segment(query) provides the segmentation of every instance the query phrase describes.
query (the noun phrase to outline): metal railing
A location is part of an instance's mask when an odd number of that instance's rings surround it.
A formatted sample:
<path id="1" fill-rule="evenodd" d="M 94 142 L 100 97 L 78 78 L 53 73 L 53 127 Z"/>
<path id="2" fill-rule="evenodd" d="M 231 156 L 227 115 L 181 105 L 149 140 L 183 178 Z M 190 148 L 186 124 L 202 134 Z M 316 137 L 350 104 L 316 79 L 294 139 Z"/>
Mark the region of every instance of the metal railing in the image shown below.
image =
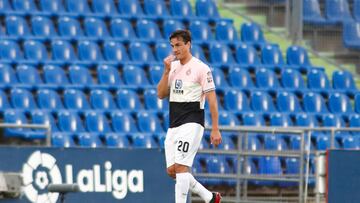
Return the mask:
<path id="1" fill-rule="evenodd" d="M 25 128 L 34 129 L 32 128 L 38 129 L 42 129 L 46 130 L 45 134 L 46 138 L 46 146 L 51 146 L 51 126 L 48 124 L 43 124 L 45 125 L 39 124 L 23 124 L 5 123 L 0 123 L 0 128 Z"/>

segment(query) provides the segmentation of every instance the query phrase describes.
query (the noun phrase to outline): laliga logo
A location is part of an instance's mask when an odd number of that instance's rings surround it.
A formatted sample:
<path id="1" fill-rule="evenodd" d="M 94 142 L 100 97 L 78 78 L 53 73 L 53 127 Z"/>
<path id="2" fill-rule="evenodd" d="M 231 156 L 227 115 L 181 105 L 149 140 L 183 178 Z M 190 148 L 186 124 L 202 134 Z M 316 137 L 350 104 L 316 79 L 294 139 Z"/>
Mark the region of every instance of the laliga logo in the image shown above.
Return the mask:
<path id="1" fill-rule="evenodd" d="M 81 169 L 74 174 L 73 166 L 69 164 L 65 165 L 65 183 L 70 184 L 77 183 L 82 192 L 111 192 L 114 198 L 119 199 L 124 199 L 129 191 L 133 193 L 142 193 L 144 190 L 144 185 L 143 170 L 116 170 L 112 171 L 112 165 L 110 161 L 106 161 L 103 166 L 105 170 L 102 174 L 100 165 L 94 164 L 92 169 Z M 48 193 L 47 188 L 48 184 L 62 184 L 62 177 L 59 169 L 56 164 L 56 159 L 49 154 L 36 151 L 31 154 L 27 161 L 23 166 L 22 174 L 25 187 L 24 191 L 27 198 L 34 203 L 42 203 L 46 202 L 51 203 L 55 203 L 59 197 L 58 193 Z"/>
<path id="2" fill-rule="evenodd" d="M 46 190 L 49 183 L 58 184 L 62 184 L 62 179 L 60 171 L 56 164 L 56 160 L 52 155 L 45 153 L 41 153 L 40 151 L 36 151 L 31 154 L 26 163 L 24 164 L 22 169 L 23 183 L 25 185 L 24 190 L 26 196 L 31 202 L 38 203 L 43 203 L 45 202 L 54 203 L 57 201 L 59 194 L 57 193 L 50 193 Z"/>

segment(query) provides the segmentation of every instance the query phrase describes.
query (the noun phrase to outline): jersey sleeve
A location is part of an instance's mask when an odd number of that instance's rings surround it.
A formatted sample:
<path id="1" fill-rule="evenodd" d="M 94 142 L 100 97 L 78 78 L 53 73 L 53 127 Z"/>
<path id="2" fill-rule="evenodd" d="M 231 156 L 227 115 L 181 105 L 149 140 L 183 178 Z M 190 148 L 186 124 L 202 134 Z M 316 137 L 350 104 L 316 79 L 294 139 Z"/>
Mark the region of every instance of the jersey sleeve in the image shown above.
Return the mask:
<path id="1" fill-rule="evenodd" d="M 215 90 L 215 85 L 213 80 L 213 76 L 211 71 L 209 67 L 207 66 L 203 68 L 202 69 L 200 73 L 200 82 L 202 87 L 202 91 L 205 93 L 210 91 Z"/>

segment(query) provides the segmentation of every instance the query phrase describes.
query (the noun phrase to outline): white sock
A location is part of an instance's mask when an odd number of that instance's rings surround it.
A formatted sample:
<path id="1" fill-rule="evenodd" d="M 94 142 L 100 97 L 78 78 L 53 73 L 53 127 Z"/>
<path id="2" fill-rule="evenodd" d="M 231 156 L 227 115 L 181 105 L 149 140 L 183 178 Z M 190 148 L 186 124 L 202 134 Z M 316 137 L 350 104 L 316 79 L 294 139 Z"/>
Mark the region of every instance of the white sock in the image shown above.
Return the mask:
<path id="1" fill-rule="evenodd" d="M 209 203 L 211 200 L 213 196 L 211 192 L 208 190 L 200 183 L 194 178 L 192 174 L 188 173 L 189 174 L 190 184 L 190 190 L 195 193 L 199 195 L 206 203 Z"/>
<path id="2" fill-rule="evenodd" d="M 176 176 L 175 193 L 175 195 L 176 203 L 186 203 L 187 199 L 187 197 L 190 185 L 190 180 L 189 173 L 177 173 Z"/>

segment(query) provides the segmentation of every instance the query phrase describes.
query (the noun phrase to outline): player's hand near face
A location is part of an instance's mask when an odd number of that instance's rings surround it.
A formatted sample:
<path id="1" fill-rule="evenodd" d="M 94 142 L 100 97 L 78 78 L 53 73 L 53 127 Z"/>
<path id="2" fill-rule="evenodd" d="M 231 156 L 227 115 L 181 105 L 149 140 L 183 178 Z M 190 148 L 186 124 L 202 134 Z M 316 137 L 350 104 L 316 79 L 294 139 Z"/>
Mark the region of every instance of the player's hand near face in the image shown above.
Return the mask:
<path id="1" fill-rule="evenodd" d="M 171 62 L 175 60 L 177 58 L 172 54 L 168 56 L 163 60 L 165 69 L 164 71 L 168 73 L 169 71 L 170 73 L 171 66 Z"/>

